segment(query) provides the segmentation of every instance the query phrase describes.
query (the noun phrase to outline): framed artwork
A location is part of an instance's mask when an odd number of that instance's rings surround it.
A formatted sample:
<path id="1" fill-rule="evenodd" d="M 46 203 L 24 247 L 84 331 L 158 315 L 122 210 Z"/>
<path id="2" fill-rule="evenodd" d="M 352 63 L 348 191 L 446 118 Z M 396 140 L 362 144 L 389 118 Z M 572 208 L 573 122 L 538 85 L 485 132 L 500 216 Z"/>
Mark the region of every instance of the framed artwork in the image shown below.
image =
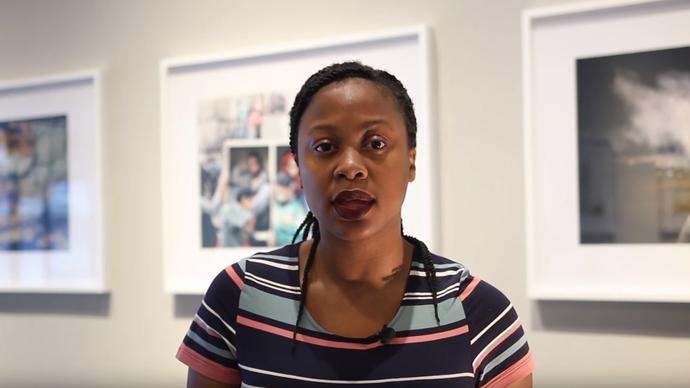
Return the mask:
<path id="1" fill-rule="evenodd" d="M 81 293 L 106 293 L 102 237 L 101 104 L 101 80 L 97 70 L 80 73 L 0 83 L 0 292 Z"/>
<path id="2" fill-rule="evenodd" d="M 618 1 L 526 11 L 523 21 L 524 53 L 525 149 L 528 280 L 529 296 L 539 299 L 690 302 L 690 28 L 690 1 Z"/>
<path id="3" fill-rule="evenodd" d="M 438 243 L 435 212 L 433 132 L 429 112 L 428 32 L 424 26 L 405 29 L 197 58 L 166 59 L 160 65 L 163 198 L 163 247 L 165 266 L 165 287 L 168 292 L 179 294 L 202 294 L 213 276 L 228 265 L 244 257 L 290 243 L 293 235 L 308 210 L 302 191 L 297 167 L 289 148 L 289 111 L 298 90 L 310 75 L 328 64 L 353 60 L 390 71 L 403 82 L 414 102 L 418 121 L 417 179 L 409 187 L 403 210 L 406 232 L 425 240 L 433 247 Z"/>

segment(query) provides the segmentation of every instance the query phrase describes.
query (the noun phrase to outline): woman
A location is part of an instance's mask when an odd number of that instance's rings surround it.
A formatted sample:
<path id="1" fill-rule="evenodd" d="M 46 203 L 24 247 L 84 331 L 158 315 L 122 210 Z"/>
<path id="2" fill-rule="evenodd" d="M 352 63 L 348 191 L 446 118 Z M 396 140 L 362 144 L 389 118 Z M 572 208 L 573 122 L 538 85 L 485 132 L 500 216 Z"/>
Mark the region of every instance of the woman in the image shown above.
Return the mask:
<path id="1" fill-rule="evenodd" d="M 522 329 L 510 302 L 496 289 L 468 273 L 460 264 L 430 253 L 423 243 L 402 233 L 401 208 L 408 183 L 415 179 L 416 121 L 411 100 L 402 84 L 389 73 L 351 62 L 329 66 L 312 75 L 301 88 L 291 111 L 291 148 L 296 158 L 310 212 L 295 237 L 301 233 L 303 242 L 244 259 L 221 272 L 212 283 L 176 357 L 189 366 L 188 387 L 293 387 L 349 386 L 368 387 L 531 387 L 532 360 Z"/>

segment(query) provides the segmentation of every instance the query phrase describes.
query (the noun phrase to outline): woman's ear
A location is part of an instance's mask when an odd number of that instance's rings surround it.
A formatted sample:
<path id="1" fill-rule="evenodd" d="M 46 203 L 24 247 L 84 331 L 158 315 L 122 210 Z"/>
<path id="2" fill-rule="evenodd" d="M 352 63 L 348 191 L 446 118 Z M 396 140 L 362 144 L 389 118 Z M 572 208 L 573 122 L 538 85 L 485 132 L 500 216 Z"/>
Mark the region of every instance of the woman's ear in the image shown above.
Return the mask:
<path id="1" fill-rule="evenodd" d="M 416 163 L 415 165 L 416 157 L 416 148 L 412 148 L 408 151 L 409 165 L 409 171 L 408 182 L 411 182 L 415 180 L 416 174 Z"/>

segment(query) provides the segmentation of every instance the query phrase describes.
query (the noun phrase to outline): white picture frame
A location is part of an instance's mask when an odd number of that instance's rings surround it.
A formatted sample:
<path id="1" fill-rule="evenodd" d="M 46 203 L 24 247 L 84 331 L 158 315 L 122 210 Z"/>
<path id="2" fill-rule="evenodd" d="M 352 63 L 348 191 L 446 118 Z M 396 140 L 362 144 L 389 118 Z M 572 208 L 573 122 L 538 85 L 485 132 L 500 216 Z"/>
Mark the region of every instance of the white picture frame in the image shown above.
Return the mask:
<path id="1" fill-rule="evenodd" d="M 625 244 L 615 243 L 581 244 L 578 181 L 578 146 L 576 68 L 576 59 L 619 55 L 690 46 L 690 2 L 672 1 L 604 1 L 527 10 L 523 14 L 524 149 L 525 155 L 526 247 L 529 298 L 540 300 L 636 301 L 653 302 L 690 302 L 690 244 L 647 243 Z M 610 223 L 610 214 L 602 214 L 600 224 Z"/>
<path id="2" fill-rule="evenodd" d="M 211 99 L 240 99 L 244 96 L 281 91 L 285 101 L 284 125 L 280 136 L 263 139 L 239 139 L 235 141 L 238 146 L 268 146 L 271 150 L 288 144 L 289 124 L 285 119 L 297 92 L 309 75 L 329 64 L 351 60 L 387 70 L 398 77 L 406 87 L 414 103 L 418 122 L 417 169 L 416 181 L 409 186 L 403 210 L 406 232 L 426 241 L 431 248 L 438 246 L 436 181 L 434 131 L 430 117 L 429 31 L 424 25 L 406 28 L 236 52 L 192 58 L 174 58 L 162 60 L 160 67 L 161 108 L 163 251 L 166 292 L 177 294 L 203 294 L 214 276 L 225 267 L 242 258 L 272 247 L 223 247 L 203 248 L 201 230 L 200 197 L 201 174 L 199 166 L 199 103 Z M 276 160 L 276 152 L 270 151 L 266 163 L 271 166 Z"/>
<path id="3" fill-rule="evenodd" d="M 102 222 L 102 166 L 101 75 L 98 69 L 29 79 L 0 82 L 0 122 L 3 126 L 3 143 L 0 149 L 3 154 L 2 169 L 3 198 L 0 202 L 2 226 L 11 236 L 5 235 L 0 253 L 0 293 L 66 293 L 99 294 L 108 292 L 103 247 Z M 30 160 L 32 168 L 22 173 L 16 172 Z M 19 143 L 8 143 L 10 137 L 22 133 Z M 20 200 L 11 202 L 12 190 Z M 37 178 L 37 172 L 53 178 Z M 37 208 L 43 218 L 37 223 Z M 26 184 L 29 179 L 36 183 Z M 29 148 L 20 144 L 30 144 Z"/>

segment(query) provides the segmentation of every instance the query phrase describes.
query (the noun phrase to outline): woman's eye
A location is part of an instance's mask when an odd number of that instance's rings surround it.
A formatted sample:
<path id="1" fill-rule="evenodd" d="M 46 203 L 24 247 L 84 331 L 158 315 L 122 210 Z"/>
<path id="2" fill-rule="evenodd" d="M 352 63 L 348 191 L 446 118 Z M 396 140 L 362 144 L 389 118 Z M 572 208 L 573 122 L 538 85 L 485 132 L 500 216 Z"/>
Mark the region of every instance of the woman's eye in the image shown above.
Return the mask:
<path id="1" fill-rule="evenodd" d="M 325 143 L 320 143 L 315 146 L 314 149 L 316 151 L 320 153 L 322 153 L 329 152 L 333 150 L 333 144 L 323 142 Z"/>
<path id="2" fill-rule="evenodd" d="M 383 149 L 386 145 L 386 143 L 385 142 L 381 140 L 375 139 L 376 140 L 371 140 L 369 143 L 372 149 L 378 150 Z"/>

